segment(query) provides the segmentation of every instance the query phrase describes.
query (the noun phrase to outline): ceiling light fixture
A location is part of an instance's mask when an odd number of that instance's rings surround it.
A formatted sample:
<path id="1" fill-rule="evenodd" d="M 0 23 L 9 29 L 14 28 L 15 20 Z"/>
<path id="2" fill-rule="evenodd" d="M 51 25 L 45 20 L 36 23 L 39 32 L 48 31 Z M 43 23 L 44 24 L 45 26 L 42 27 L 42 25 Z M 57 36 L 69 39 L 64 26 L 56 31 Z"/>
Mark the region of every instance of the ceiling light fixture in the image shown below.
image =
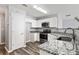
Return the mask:
<path id="1" fill-rule="evenodd" d="M 46 13 L 48 12 L 43 9 L 35 5 L 34 4 L 33 8 L 37 9 L 37 10 L 46 14 L 48 14 Z"/>

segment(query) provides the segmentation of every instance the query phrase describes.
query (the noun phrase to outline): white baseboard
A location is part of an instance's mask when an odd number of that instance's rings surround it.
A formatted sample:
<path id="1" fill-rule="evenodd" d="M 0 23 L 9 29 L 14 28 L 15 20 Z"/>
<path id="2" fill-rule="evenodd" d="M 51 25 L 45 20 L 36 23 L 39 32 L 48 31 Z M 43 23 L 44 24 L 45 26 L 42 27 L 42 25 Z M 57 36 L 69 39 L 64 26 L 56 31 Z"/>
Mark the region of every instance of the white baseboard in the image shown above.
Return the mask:
<path id="1" fill-rule="evenodd" d="M 5 46 L 6 51 L 9 53 L 10 53 L 14 50 L 11 50 L 9 51 Z"/>
<path id="2" fill-rule="evenodd" d="M 15 50 L 17 49 L 12 50 L 8 50 L 6 46 L 5 48 L 8 53 L 14 52 L 13 51 Z M 26 45 L 25 45 L 22 47 L 26 47 Z M 18 47 L 18 49 L 19 49 L 19 48 Z"/>

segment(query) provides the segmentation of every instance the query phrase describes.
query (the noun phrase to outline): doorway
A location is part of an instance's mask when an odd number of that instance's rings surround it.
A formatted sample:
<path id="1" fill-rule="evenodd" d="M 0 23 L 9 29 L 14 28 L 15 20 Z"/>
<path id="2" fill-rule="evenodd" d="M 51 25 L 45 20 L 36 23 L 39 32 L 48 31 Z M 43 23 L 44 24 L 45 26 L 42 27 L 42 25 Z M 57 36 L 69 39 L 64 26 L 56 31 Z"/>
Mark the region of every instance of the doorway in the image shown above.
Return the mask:
<path id="1" fill-rule="evenodd" d="M 3 44 L 5 41 L 5 15 L 4 14 L 0 14 L 0 44 Z"/>
<path id="2" fill-rule="evenodd" d="M 30 42 L 32 41 L 33 37 L 32 33 L 30 32 L 32 25 L 32 23 L 30 22 L 26 22 L 25 25 L 25 43 Z"/>

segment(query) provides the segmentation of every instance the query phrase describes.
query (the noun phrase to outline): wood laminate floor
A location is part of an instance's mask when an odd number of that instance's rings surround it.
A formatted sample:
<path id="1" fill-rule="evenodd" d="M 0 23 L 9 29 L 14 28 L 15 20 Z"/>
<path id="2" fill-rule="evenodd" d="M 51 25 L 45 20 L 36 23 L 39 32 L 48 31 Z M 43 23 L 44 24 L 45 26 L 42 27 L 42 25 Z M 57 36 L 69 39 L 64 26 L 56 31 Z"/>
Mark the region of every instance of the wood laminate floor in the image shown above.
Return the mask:
<path id="1" fill-rule="evenodd" d="M 6 46 L 3 44 L 1 44 L 0 47 L 0 55 L 7 55 L 7 53 L 4 47 Z"/>
<path id="2" fill-rule="evenodd" d="M 39 55 L 39 50 L 38 45 L 40 45 L 39 42 L 28 42 L 27 44 L 26 42 L 26 47 L 24 47 L 17 49 L 14 51 L 9 54 L 11 55 Z"/>

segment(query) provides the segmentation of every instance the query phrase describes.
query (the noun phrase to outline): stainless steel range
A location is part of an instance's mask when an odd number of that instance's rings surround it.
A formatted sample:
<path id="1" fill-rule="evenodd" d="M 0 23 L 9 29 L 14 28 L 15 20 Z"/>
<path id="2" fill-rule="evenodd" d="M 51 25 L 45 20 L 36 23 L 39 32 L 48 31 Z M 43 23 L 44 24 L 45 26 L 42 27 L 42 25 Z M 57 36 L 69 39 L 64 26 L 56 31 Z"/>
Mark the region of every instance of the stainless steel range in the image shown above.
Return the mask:
<path id="1" fill-rule="evenodd" d="M 48 33 L 51 33 L 51 30 L 47 29 L 43 29 L 43 32 L 40 33 L 40 42 L 41 44 L 48 41 Z M 48 22 L 44 22 L 43 24 L 42 22 L 42 27 L 45 28 L 49 28 L 49 23 Z"/>

